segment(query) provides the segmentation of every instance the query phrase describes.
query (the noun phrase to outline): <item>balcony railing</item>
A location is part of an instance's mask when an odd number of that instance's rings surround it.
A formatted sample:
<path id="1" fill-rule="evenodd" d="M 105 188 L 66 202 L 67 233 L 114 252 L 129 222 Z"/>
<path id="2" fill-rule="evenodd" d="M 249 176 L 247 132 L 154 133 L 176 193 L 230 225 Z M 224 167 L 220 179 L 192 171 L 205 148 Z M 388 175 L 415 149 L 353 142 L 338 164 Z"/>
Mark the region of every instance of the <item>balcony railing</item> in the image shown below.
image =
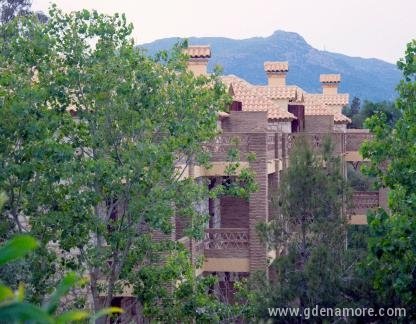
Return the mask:
<path id="1" fill-rule="evenodd" d="M 205 146 L 211 154 L 211 161 L 227 161 L 229 158 L 229 154 L 230 150 L 237 149 L 241 158 L 243 154 L 249 152 L 249 134 L 239 133 L 226 133 L 218 136 L 210 143 Z"/>
<path id="2" fill-rule="evenodd" d="M 272 133 L 267 135 L 267 143 L 266 141 L 267 149 L 267 156 L 268 160 L 273 159 L 276 157 L 276 152 L 275 154 L 276 146 L 276 134 L 274 133 Z"/>
<path id="3" fill-rule="evenodd" d="M 286 134 L 282 137 L 282 145 L 284 149 L 282 153 L 284 158 L 288 158 L 292 149 L 296 143 L 300 138 L 304 138 L 310 145 L 314 149 L 321 149 L 326 139 L 329 138 L 334 146 L 334 154 L 340 154 L 345 152 L 344 133 L 290 133 Z"/>
<path id="4" fill-rule="evenodd" d="M 210 228 L 205 230 L 204 248 L 206 257 L 248 257 L 249 253 L 249 236 L 248 229 L 244 228 L 218 228 L 214 229 Z"/>
<path id="5" fill-rule="evenodd" d="M 231 132 L 229 133 L 225 133 L 218 136 L 210 143 L 206 144 L 206 148 L 211 154 L 211 161 L 225 161 L 229 160 L 229 154 L 230 150 L 238 149 L 240 161 L 247 161 L 248 153 L 257 152 L 259 148 L 267 150 L 267 158 L 271 159 L 275 158 L 276 138 L 276 133 L 249 133 Z"/>
<path id="6" fill-rule="evenodd" d="M 367 192 L 363 192 L 357 191 L 353 193 L 352 198 L 352 204 L 350 212 L 351 212 L 355 214 L 366 214 L 369 209 L 376 208 L 379 206 L 379 192 L 377 191 Z"/>
<path id="7" fill-rule="evenodd" d="M 372 138 L 372 134 L 370 134 L 368 130 L 364 129 L 361 129 L 353 130 L 352 129 L 345 133 L 346 149 L 346 151 L 358 151 L 363 142 Z"/>
<path id="8" fill-rule="evenodd" d="M 263 142 L 266 147 L 268 159 L 278 158 L 283 159 L 287 159 L 298 138 L 303 136 L 309 142 L 313 149 L 317 149 L 321 148 L 326 137 L 329 137 L 334 145 L 334 154 L 342 154 L 348 151 L 358 151 L 363 142 L 372 138 L 372 136 L 367 129 L 350 129 L 345 133 L 334 132 L 330 133 L 290 133 L 286 134 L 276 133 L 252 133 L 230 132 L 224 133 L 218 136 L 211 142 L 205 146 L 211 154 L 211 161 L 226 161 L 229 159 L 228 154 L 230 150 L 237 149 L 239 152 L 241 161 L 247 161 L 247 153 L 258 150 L 259 145 Z"/>
<path id="9" fill-rule="evenodd" d="M 363 142 L 372 138 L 372 133 L 371 135 L 367 129 L 357 129 L 355 130 L 349 130 L 345 133 L 295 133 L 283 134 L 281 141 L 281 145 L 282 150 L 278 150 L 279 154 L 278 158 L 288 158 L 297 140 L 301 137 L 305 138 L 309 143 L 313 149 L 320 149 L 322 146 L 326 138 L 330 138 L 334 146 L 334 154 L 342 154 L 348 151 L 358 151 Z"/>

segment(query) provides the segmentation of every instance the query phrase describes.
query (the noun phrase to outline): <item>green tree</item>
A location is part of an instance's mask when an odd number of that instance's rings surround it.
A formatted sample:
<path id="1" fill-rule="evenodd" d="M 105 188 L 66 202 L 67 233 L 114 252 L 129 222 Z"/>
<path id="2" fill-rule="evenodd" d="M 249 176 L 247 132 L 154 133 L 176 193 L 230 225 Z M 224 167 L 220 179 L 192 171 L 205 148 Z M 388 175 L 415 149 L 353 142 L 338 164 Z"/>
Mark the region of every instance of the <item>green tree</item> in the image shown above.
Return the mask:
<path id="1" fill-rule="evenodd" d="M 18 290 L 14 292 L 7 286 L 0 284 L 0 320 L 10 323 L 27 321 L 40 324 L 49 323 L 63 324 L 90 319 L 90 323 L 95 323 L 95 321 L 101 317 L 112 314 L 122 312 L 121 308 L 113 307 L 103 309 L 98 313 L 91 316 L 88 312 L 81 310 L 70 310 L 60 313 L 57 311 L 61 300 L 68 292 L 72 288 L 77 285 L 82 285 L 85 280 L 81 278 L 73 273 L 69 273 L 62 280 L 52 295 L 48 297 L 48 301 L 41 307 L 35 305 L 25 301 L 25 288 L 23 283 L 20 283 Z M 0 265 L 4 265 L 22 257 L 35 249 L 39 243 L 30 236 L 26 235 L 18 235 L 0 246 Z"/>
<path id="2" fill-rule="evenodd" d="M 115 313 L 119 313 L 123 311 L 115 307 L 104 309 L 101 312 L 91 316 L 87 312 L 80 310 L 70 310 L 56 315 L 61 298 L 65 296 L 71 288 L 78 284 L 82 284 L 84 280 L 73 273 L 68 273 L 57 287 L 53 294 L 48 299 L 42 308 L 25 301 L 25 287 L 23 282 L 20 282 L 18 290 L 14 292 L 0 281 L 0 319 L 7 322 L 26 321 L 33 323 L 69 323 L 75 321 L 90 319 L 90 323 L 95 323 L 95 320 L 103 316 Z M 29 235 L 17 235 L 0 246 L 0 265 L 3 266 L 8 263 L 12 263 L 30 253 L 38 247 L 38 242 Z M 7 198 L 4 192 L 0 191 L 0 209 L 1 211 Z"/>
<path id="3" fill-rule="evenodd" d="M 400 117 L 400 111 L 396 108 L 394 103 L 387 101 L 377 102 L 373 102 L 365 100 L 361 108 L 360 107 L 360 103 L 358 98 L 354 97 L 351 107 L 344 108 L 343 113 L 351 119 L 351 124 L 348 125 L 349 128 L 355 128 L 357 129 L 364 128 L 364 123 L 366 119 L 376 114 L 384 113 L 387 119 L 387 123 L 391 126 L 395 124 Z"/>
<path id="4" fill-rule="evenodd" d="M 57 137 L 52 136 L 60 123 L 60 115 L 47 107 L 48 95 L 45 84 L 36 83 L 36 71 L 32 68 L 38 64 L 40 57 L 49 57 L 50 51 L 43 28 L 34 17 L 21 17 L 1 26 L 1 33 L 9 37 L 0 38 L 0 67 L 2 72 L 0 76 L 0 186 L 5 192 L 8 197 L 4 207 L 0 212 L 0 241 L 6 240 L 17 233 L 28 232 L 28 216 L 35 215 L 41 206 L 35 202 L 35 195 L 40 194 L 34 180 L 44 174 L 46 169 L 52 177 L 56 177 L 56 167 L 62 159 L 62 149 L 66 145 L 60 145 Z M 8 264 L 0 269 L 1 278 L 15 289 L 20 281 L 28 283 L 27 292 L 29 296 L 38 302 L 56 282 L 48 280 L 57 270 L 53 252 L 46 249 L 46 245 L 41 245 L 35 252 L 28 257 L 29 261 L 23 259 L 12 264 Z"/>
<path id="5" fill-rule="evenodd" d="M 31 0 L 1 0 L 0 3 L 0 24 L 4 24 L 9 22 L 10 21 L 15 17 L 29 14 L 31 5 Z"/>
<path id="6" fill-rule="evenodd" d="M 374 139 L 370 142 L 363 145 L 361 149 L 363 157 L 369 159 L 370 163 L 364 170 L 369 174 L 377 177 L 378 185 L 389 188 L 388 212 L 381 209 L 369 215 L 368 220 L 370 229 L 369 254 L 366 265 L 369 269 L 373 269 L 373 284 L 386 303 L 407 308 L 408 315 L 414 320 L 416 316 L 416 273 L 415 269 L 416 259 L 416 157 L 415 151 L 416 129 L 416 41 L 414 40 L 407 45 L 405 57 L 398 62 L 398 67 L 403 71 L 403 78 L 397 88 L 399 95 L 396 105 L 400 117 L 395 124 L 389 123 L 388 118 L 383 112 L 373 116 L 366 121 L 366 125 L 374 135 Z"/>
<path id="7" fill-rule="evenodd" d="M 351 104 L 351 114 L 352 116 L 359 113 L 361 105 L 361 101 L 358 97 L 354 97 Z"/>
<path id="8" fill-rule="evenodd" d="M 212 296 L 205 296 L 209 279 L 194 278 L 195 269 L 182 245 L 169 239 L 175 216 L 187 217 L 191 226 L 188 230 L 190 238 L 201 238 L 208 215 L 199 213 L 196 204 L 210 195 L 237 194 L 245 196 L 255 188 L 250 171 L 245 170 L 236 178 L 237 182 L 209 193 L 204 182 L 184 177 L 183 171 L 192 164 L 207 165 L 208 158 L 206 144 L 217 135 L 217 113 L 228 104 L 229 98 L 217 75 L 196 77 L 185 70 L 187 57 L 182 54 L 182 45 L 169 52 L 162 52 L 154 60 L 135 47 L 130 37 L 132 28 L 123 15 L 108 16 L 86 11 L 66 14 L 52 6 L 48 23 L 42 24 L 30 17 L 13 20 L 3 28 L 13 37 L 2 44 L 0 95 L 2 99 L 0 112 L 1 160 L 0 180 L 9 198 L 1 217 L 4 237 L 29 230 L 25 223 L 30 222 L 30 233 L 38 239 L 44 252 L 43 263 L 48 272 L 39 267 L 41 262 L 30 260 L 30 277 L 39 301 L 47 294 L 40 290 L 55 286 L 53 280 L 68 269 L 87 274 L 90 278 L 87 294 L 96 313 L 111 304 L 113 297 L 129 285 L 146 315 L 162 321 L 207 320 L 218 315 L 213 311 L 198 313 L 197 309 L 221 307 Z M 168 239 L 158 242 L 152 238 L 155 231 L 163 232 Z M 54 252 L 48 247 L 51 242 L 56 242 Z M 59 258 L 49 257 L 52 252 L 58 253 Z M 230 176 L 236 167 L 230 166 Z"/>
<path id="9" fill-rule="evenodd" d="M 283 173 L 277 197 L 278 207 L 277 218 L 269 225 L 259 226 L 267 242 L 282 254 L 272 263 L 271 282 L 263 281 L 256 293 L 252 296 L 257 307 L 256 316 L 266 318 L 270 317 L 266 307 L 298 307 L 302 309 L 319 305 L 323 307 L 334 307 L 346 302 L 346 296 L 341 293 L 344 286 L 351 281 L 351 271 L 358 260 L 346 250 L 347 217 L 343 212 L 345 199 L 348 193 L 348 187 L 341 173 L 339 158 L 333 156 L 330 141 L 326 141 L 321 150 L 313 151 L 306 139 L 298 138 L 290 157 L 289 167 Z M 280 318 L 280 321 L 302 321 L 298 318 Z M 254 286 L 260 285 L 256 280 Z"/>

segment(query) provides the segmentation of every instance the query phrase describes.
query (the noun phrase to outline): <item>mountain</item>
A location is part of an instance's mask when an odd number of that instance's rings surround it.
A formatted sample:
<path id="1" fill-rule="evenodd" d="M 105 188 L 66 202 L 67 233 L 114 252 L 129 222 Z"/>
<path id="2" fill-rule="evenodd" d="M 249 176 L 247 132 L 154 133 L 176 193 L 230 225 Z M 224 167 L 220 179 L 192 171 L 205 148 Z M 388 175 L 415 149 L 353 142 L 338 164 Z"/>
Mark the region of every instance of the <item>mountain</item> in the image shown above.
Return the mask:
<path id="1" fill-rule="evenodd" d="M 318 50 L 309 45 L 298 33 L 288 32 L 278 30 L 268 37 L 257 37 L 239 40 L 217 37 L 188 38 L 189 44 L 194 45 L 211 45 L 212 55 L 208 67 L 211 71 L 216 64 L 222 65 L 225 74 L 234 74 L 254 84 L 266 84 L 267 80 L 263 68 L 263 61 L 289 61 L 289 71 L 287 79 L 287 84 L 296 84 L 308 92 L 320 92 L 319 74 L 326 73 L 341 73 L 342 77 L 340 91 L 350 93 L 350 99 L 356 96 L 363 100 L 367 99 L 373 101 L 392 100 L 396 97 L 395 88 L 400 78 L 400 72 L 394 65 L 378 59 L 367 59 Z M 146 49 L 151 56 L 158 51 L 170 49 L 180 38 L 165 38 L 139 46 Z"/>

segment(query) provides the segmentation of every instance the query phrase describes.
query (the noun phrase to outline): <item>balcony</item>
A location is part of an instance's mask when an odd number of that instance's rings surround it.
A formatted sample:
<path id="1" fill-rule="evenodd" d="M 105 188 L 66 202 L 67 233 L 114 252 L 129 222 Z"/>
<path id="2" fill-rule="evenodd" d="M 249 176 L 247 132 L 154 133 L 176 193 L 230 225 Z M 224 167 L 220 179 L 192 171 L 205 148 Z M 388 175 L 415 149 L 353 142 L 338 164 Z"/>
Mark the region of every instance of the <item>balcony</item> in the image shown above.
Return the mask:
<path id="1" fill-rule="evenodd" d="M 240 161 L 247 161 L 247 154 L 258 151 L 259 150 L 259 146 L 267 150 L 267 159 L 275 159 L 275 143 L 276 133 L 252 133 L 230 132 L 219 134 L 213 141 L 206 145 L 206 149 L 211 153 L 211 161 L 214 162 L 225 161 L 229 160 L 229 152 L 235 149 L 238 149 Z"/>
<path id="2" fill-rule="evenodd" d="M 352 214 L 351 218 L 350 223 L 358 225 L 363 224 L 367 224 L 367 220 L 366 218 L 367 212 L 371 209 L 377 208 L 380 204 L 379 200 L 380 196 L 378 191 L 364 192 L 357 191 L 353 193 L 351 206 L 349 210 L 349 214 Z"/>
<path id="3" fill-rule="evenodd" d="M 237 257 L 249 257 L 249 238 L 248 229 L 244 228 L 211 228 L 205 230 L 204 247 L 204 254 L 206 258 L 212 257 L 216 258 Z"/>
<path id="4" fill-rule="evenodd" d="M 244 159 L 244 153 L 249 153 L 249 139 L 250 135 L 243 133 L 226 133 L 220 135 L 216 137 L 214 141 L 213 141 L 205 146 L 211 154 L 211 161 L 216 162 L 221 161 L 225 161 L 229 160 L 229 152 L 235 149 L 238 149 L 240 158 Z"/>
<path id="5" fill-rule="evenodd" d="M 205 235 L 203 240 L 199 241 L 189 240 L 189 237 L 184 237 L 179 240 L 190 253 L 192 261 L 194 262 L 202 256 L 204 260 L 202 268 L 197 270 L 197 276 L 205 271 L 210 272 L 249 272 L 249 234 L 247 228 L 210 228 L 205 230 Z"/>
<path id="6" fill-rule="evenodd" d="M 290 133 L 288 134 L 283 134 L 282 139 L 282 158 L 287 159 L 289 158 L 290 154 L 296 143 L 300 138 L 304 138 L 308 142 L 312 149 L 317 150 L 321 149 L 327 137 L 330 139 L 334 146 L 334 154 L 339 155 L 345 152 L 345 138 L 343 133 Z"/>
<path id="7" fill-rule="evenodd" d="M 358 151 L 363 142 L 372 138 L 372 136 L 367 129 L 350 129 L 345 133 L 295 133 L 283 134 L 281 141 L 281 150 L 279 150 L 279 157 L 287 160 L 297 140 L 301 137 L 305 138 L 309 143 L 313 149 L 321 149 L 325 139 L 329 137 L 334 145 L 334 154 L 339 155 L 344 155 L 346 160 L 351 162 L 363 160 Z"/>
<path id="8" fill-rule="evenodd" d="M 249 272 L 250 265 L 249 250 L 249 234 L 247 228 L 213 228 L 205 230 L 204 247 L 204 251 L 205 261 L 203 267 L 203 271 L 210 272 Z"/>
<path id="9" fill-rule="evenodd" d="M 372 138 L 372 134 L 369 133 L 369 130 L 365 129 L 349 129 L 345 135 L 346 147 L 346 151 L 358 151 L 363 142 Z"/>

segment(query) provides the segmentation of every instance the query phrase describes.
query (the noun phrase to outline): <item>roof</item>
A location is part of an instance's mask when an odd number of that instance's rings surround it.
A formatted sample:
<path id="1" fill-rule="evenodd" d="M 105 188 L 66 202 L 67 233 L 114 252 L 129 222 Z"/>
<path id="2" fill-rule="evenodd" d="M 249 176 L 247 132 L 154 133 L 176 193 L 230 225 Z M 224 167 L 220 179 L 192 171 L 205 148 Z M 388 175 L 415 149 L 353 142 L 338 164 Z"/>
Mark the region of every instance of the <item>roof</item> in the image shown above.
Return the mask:
<path id="1" fill-rule="evenodd" d="M 334 123 L 337 124 L 347 124 L 351 123 L 351 119 L 340 113 L 335 113 L 334 116 Z"/>
<path id="2" fill-rule="evenodd" d="M 305 115 L 314 116 L 328 116 L 333 115 L 334 119 L 334 123 L 339 124 L 347 124 L 351 122 L 349 118 L 342 114 L 334 111 L 323 103 L 315 102 L 307 102 L 309 103 L 305 103 Z"/>
<path id="3" fill-rule="evenodd" d="M 288 70 L 288 62 L 286 61 L 268 61 L 264 62 L 264 70 L 267 72 L 287 72 Z"/>
<path id="4" fill-rule="evenodd" d="M 322 102 L 327 105 L 339 105 L 343 106 L 348 105 L 349 101 L 349 94 L 305 94 L 305 102 L 318 101 Z"/>
<path id="5" fill-rule="evenodd" d="M 187 47 L 189 48 L 184 49 L 184 53 L 188 55 L 192 58 L 210 58 L 211 56 L 211 50 L 209 45 L 191 45 Z"/>
<path id="6" fill-rule="evenodd" d="M 218 110 L 217 115 L 219 118 L 220 119 L 228 118 L 229 117 L 229 113 L 227 113 L 223 111 L 219 111 Z"/>
<path id="7" fill-rule="evenodd" d="M 323 83 L 339 83 L 341 80 L 341 75 L 339 74 L 321 74 L 320 77 L 320 82 Z"/>
<path id="8" fill-rule="evenodd" d="M 256 87 L 252 85 L 244 80 L 232 75 L 223 77 L 222 76 L 222 81 L 228 86 L 232 87 L 233 98 L 237 101 L 242 102 L 242 107 L 243 111 L 267 111 L 268 119 L 279 120 L 284 120 L 289 121 L 297 118 L 295 116 L 279 105 L 271 100 L 265 97 L 260 93 L 256 91 Z"/>
<path id="9" fill-rule="evenodd" d="M 305 115 L 322 116 L 327 116 L 335 114 L 327 107 L 323 104 L 318 102 L 314 103 L 313 102 L 311 103 L 305 104 Z"/>
<path id="10" fill-rule="evenodd" d="M 342 104 L 344 105 L 348 103 L 348 94 L 333 95 L 313 94 L 305 94 L 305 115 L 334 115 L 334 124 L 347 124 L 352 121 L 347 117 L 341 113 L 334 111 L 331 107 L 331 102 L 334 102 L 334 96 L 342 96 L 344 101 L 346 95 L 347 102 Z M 331 97 L 329 101 L 327 97 Z"/>
<path id="11" fill-rule="evenodd" d="M 302 101 L 304 92 L 303 90 L 296 86 L 282 86 L 278 87 L 264 86 L 253 86 L 259 94 L 273 100 L 276 99 L 287 99 L 291 100 Z"/>

